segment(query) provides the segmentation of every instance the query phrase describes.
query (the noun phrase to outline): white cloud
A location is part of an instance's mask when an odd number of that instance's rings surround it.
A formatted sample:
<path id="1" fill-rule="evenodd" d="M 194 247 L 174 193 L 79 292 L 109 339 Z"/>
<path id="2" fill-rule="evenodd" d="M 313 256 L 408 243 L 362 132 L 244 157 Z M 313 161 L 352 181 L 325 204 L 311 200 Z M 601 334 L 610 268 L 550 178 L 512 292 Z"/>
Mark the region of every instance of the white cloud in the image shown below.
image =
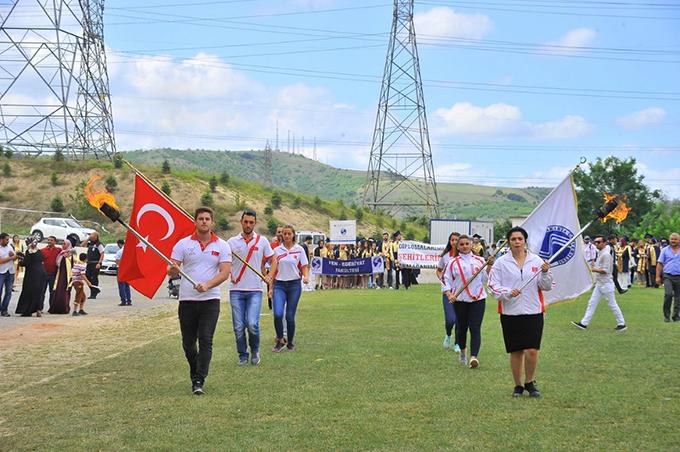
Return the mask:
<path id="1" fill-rule="evenodd" d="M 435 111 L 435 119 L 440 121 L 439 127 L 435 126 L 435 132 L 445 135 L 501 137 L 521 136 L 538 139 L 567 139 L 585 136 L 592 128 L 582 116 L 568 115 L 557 120 L 540 123 L 533 123 L 522 119 L 522 112 L 518 107 L 504 103 L 498 103 L 483 107 L 474 105 L 468 102 L 455 103 L 451 108 L 440 108 Z"/>
<path id="2" fill-rule="evenodd" d="M 557 41 L 548 42 L 543 49 L 543 51 L 554 54 L 571 55 L 582 53 L 584 51 L 583 47 L 589 47 L 597 35 L 596 31 L 590 28 L 581 27 L 569 31 Z"/>
<path id="3" fill-rule="evenodd" d="M 668 167 L 661 169 L 652 168 L 648 165 L 639 161 L 635 163 L 638 173 L 644 175 L 645 179 L 642 181 L 654 189 L 660 189 L 667 197 L 674 198 L 680 198 L 680 185 L 677 184 L 680 182 L 680 167 Z"/>
<path id="4" fill-rule="evenodd" d="M 455 12 L 452 8 L 446 7 L 436 7 L 427 11 L 415 14 L 414 19 L 416 33 L 418 37 L 422 37 L 421 42 L 435 40 L 445 38 L 458 38 L 481 39 L 493 29 L 493 22 L 486 16 L 478 13 L 472 14 L 464 14 Z"/>
<path id="5" fill-rule="evenodd" d="M 638 129 L 649 125 L 661 123 L 666 117 L 667 113 L 665 109 L 658 107 L 650 107 L 645 109 L 631 113 L 617 119 L 616 122 L 621 126 L 628 129 Z"/>

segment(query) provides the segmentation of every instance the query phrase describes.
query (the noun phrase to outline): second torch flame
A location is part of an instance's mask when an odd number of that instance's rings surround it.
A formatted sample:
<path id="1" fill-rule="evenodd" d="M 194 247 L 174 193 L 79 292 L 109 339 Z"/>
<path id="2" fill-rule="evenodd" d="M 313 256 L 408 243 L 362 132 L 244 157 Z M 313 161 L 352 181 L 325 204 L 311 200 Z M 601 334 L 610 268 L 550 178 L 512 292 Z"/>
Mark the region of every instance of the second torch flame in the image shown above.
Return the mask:
<path id="1" fill-rule="evenodd" d="M 603 198 L 606 204 L 613 201 L 617 202 L 616 208 L 600 219 L 601 222 L 604 223 L 609 220 L 612 219 L 618 224 L 625 220 L 631 210 L 631 208 L 626 205 L 625 202 L 627 198 L 625 196 L 615 195 L 607 193 L 603 193 Z"/>

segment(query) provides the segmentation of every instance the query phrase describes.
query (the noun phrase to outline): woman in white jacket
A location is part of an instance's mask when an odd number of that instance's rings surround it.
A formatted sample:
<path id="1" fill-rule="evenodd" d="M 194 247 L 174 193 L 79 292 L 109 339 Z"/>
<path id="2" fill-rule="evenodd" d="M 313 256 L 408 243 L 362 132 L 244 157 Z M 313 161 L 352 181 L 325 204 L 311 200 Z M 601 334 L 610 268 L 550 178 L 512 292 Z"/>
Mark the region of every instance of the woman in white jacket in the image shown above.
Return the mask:
<path id="1" fill-rule="evenodd" d="M 469 367 L 474 369 L 479 366 L 478 354 L 481 347 L 481 329 L 485 308 L 486 291 L 483 284 L 487 279 L 487 271 L 471 282 L 469 286 L 455 298 L 455 294 L 462 289 L 477 271 L 482 268 L 485 262 L 481 257 L 474 255 L 471 251 L 472 242 L 470 237 L 466 235 L 461 235 L 458 240 L 458 254 L 449 261 L 444 273 L 444 294 L 453 305 L 455 310 L 457 320 L 456 341 L 460 348 L 460 361 L 462 365 L 468 365 L 466 347 L 468 328 L 470 332 L 470 356 Z"/>
<path id="2" fill-rule="evenodd" d="M 498 306 L 506 350 L 510 355 L 510 365 L 515 385 L 513 397 L 520 397 L 525 390 L 533 397 L 539 397 L 540 393 L 536 387 L 534 379 L 542 336 L 544 307 L 543 292 L 551 290 L 554 284 L 549 262 L 545 262 L 539 257 L 526 249 L 527 233 L 522 227 L 514 227 L 509 230 L 506 237 L 510 244 L 510 252 L 497 259 L 490 272 L 488 285 L 493 295 L 498 301 Z M 542 272 L 526 286 L 520 290 L 527 280 L 531 279 L 537 272 Z M 522 385 L 522 371 L 524 367 L 525 384 Z"/>

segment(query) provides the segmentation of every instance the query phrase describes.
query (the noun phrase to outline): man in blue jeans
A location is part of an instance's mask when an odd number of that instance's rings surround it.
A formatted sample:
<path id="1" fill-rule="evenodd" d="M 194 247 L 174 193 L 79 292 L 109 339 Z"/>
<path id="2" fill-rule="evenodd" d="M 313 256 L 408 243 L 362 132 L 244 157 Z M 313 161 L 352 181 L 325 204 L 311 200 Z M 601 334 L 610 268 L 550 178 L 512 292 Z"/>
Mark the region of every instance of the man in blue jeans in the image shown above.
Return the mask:
<path id="1" fill-rule="evenodd" d="M 246 365 L 249 359 L 248 343 L 251 351 L 250 359 L 251 365 L 258 365 L 260 361 L 260 333 L 259 324 L 262 299 L 262 288 L 263 280 L 251 269 L 242 263 L 239 258 L 232 259 L 230 294 L 233 326 L 239 360 L 238 365 Z M 233 255 L 237 254 L 256 269 L 261 268 L 263 263 L 268 260 L 270 265 L 270 269 L 265 281 L 269 285 L 277 270 L 277 262 L 270 244 L 266 238 L 253 232 L 257 221 L 256 213 L 251 210 L 244 210 L 241 219 L 242 233 L 229 239 L 228 243 Z M 249 335 L 246 339 L 246 329 Z"/>
<path id="2" fill-rule="evenodd" d="M 129 283 L 124 281 L 121 281 L 118 275 L 117 280 L 120 302 L 119 306 L 132 306 L 131 293 L 131 289 Z M 118 268 L 120 267 L 120 264 L 124 250 L 125 240 L 120 239 L 116 242 L 119 249 L 116 254 L 115 260 Z"/>
<path id="3" fill-rule="evenodd" d="M 8 311 L 12 293 L 12 289 L 15 275 L 14 262 L 18 257 L 15 252 L 13 246 L 9 244 L 10 240 L 9 234 L 4 232 L 0 234 L 0 315 L 4 317 L 10 317 Z"/>

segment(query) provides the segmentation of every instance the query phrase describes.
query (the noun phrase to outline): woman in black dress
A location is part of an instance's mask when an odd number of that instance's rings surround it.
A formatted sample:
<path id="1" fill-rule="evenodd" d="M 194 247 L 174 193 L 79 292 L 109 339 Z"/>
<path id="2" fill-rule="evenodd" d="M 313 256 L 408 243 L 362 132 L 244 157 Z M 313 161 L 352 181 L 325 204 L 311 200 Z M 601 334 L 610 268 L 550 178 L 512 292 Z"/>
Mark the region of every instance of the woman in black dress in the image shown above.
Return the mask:
<path id="1" fill-rule="evenodd" d="M 62 252 L 56 257 L 57 271 L 55 281 L 54 292 L 48 312 L 51 314 L 68 314 L 70 311 L 70 293 L 69 282 L 72 266 L 73 243 L 70 238 L 67 238 L 62 245 Z"/>
<path id="2" fill-rule="evenodd" d="M 38 308 L 43 305 L 46 286 L 46 275 L 44 267 L 44 256 L 37 248 L 37 240 L 32 236 L 26 239 L 27 249 L 25 254 L 20 264 L 25 268 L 25 272 L 20 297 L 17 304 L 16 313 L 24 317 L 30 317 L 34 313 L 40 318 L 43 314 Z"/>

